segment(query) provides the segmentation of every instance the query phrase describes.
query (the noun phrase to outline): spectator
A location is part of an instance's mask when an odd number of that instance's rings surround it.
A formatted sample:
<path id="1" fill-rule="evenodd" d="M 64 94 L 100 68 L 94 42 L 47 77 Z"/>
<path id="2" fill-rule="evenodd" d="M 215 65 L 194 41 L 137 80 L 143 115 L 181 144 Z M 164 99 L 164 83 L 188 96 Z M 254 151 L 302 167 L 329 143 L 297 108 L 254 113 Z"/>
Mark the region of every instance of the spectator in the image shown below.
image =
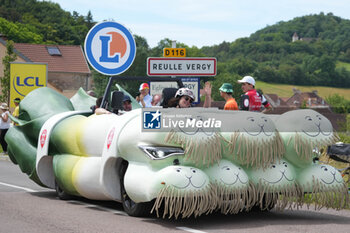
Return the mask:
<path id="1" fill-rule="evenodd" d="M 123 107 L 124 111 L 130 111 L 132 110 L 132 106 L 130 97 L 128 95 L 124 95 L 123 102 Z"/>
<path id="2" fill-rule="evenodd" d="M 7 132 L 11 125 L 11 121 L 8 116 L 9 112 L 8 110 L 8 106 L 6 103 L 2 103 L 0 107 L 0 108 L 2 111 L 0 122 L 0 131 L 1 129 L 0 138 L 0 143 L 2 147 L 4 155 L 5 154 L 7 154 L 7 144 L 5 140 L 5 136 Z"/>
<path id="3" fill-rule="evenodd" d="M 238 106 L 236 101 L 235 100 L 232 96 L 233 92 L 233 86 L 229 83 L 223 83 L 221 87 L 219 88 L 220 92 L 220 96 L 224 98 L 226 102 L 224 108 L 224 110 L 238 110 Z"/>
<path id="4" fill-rule="evenodd" d="M 93 112 L 94 113 L 98 115 L 103 114 L 108 114 L 112 113 L 110 112 L 109 111 L 105 109 L 100 107 L 103 99 L 103 97 L 100 97 L 96 99 L 96 105 L 92 106 L 91 108 Z"/>
<path id="5" fill-rule="evenodd" d="M 149 85 L 146 83 L 142 83 L 139 88 L 140 94 L 141 92 L 139 99 L 139 104 L 143 107 L 152 107 L 151 100 L 152 102 L 152 98 L 149 94 Z"/>
<path id="6" fill-rule="evenodd" d="M 151 102 L 152 106 L 160 106 L 161 98 L 162 98 L 161 95 L 157 94 L 155 94 L 155 96 L 154 94 Z"/>
<path id="7" fill-rule="evenodd" d="M 255 86 L 255 79 L 250 76 L 246 76 L 242 78 L 244 79 L 238 80 L 238 83 L 241 83 L 241 86 L 244 93 L 241 97 L 241 101 L 240 108 L 241 110 L 252 111 L 260 111 L 261 109 L 261 105 L 263 104 L 265 108 L 262 112 L 266 112 L 272 109 L 271 105 L 269 104 L 265 98 L 256 91 Z"/>
<path id="8" fill-rule="evenodd" d="M 21 98 L 15 98 L 14 101 L 15 106 L 16 106 L 12 115 L 17 118 L 19 117 L 19 104 L 21 100 L 19 99 Z"/>
<path id="9" fill-rule="evenodd" d="M 185 108 L 191 107 L 191 105 L 195 98 L 192 91 L 187 88 L 181 88 L 180 87 L 173 98 L 169 100 L 168 105 L 168 107 Z"/>

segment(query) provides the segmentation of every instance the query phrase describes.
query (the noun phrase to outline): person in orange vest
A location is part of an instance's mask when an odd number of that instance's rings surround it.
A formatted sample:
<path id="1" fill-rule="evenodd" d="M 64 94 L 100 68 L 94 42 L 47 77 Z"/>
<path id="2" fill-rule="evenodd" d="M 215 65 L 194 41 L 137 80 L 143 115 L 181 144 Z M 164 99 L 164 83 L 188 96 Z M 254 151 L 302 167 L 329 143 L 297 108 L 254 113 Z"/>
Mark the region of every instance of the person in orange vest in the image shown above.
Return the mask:
<path id="1" fill-rule="evenodd" d="M 233 91 L 233 86 L 229 83 L 223 83 L 221 87 L 219 88 L 221 97 L 223 97 L 224 98 L 226 102 L 224 108 L 224 110 L 238 110 L 238 106 L 236 101 L 235 98 L 232 97 Z"/>

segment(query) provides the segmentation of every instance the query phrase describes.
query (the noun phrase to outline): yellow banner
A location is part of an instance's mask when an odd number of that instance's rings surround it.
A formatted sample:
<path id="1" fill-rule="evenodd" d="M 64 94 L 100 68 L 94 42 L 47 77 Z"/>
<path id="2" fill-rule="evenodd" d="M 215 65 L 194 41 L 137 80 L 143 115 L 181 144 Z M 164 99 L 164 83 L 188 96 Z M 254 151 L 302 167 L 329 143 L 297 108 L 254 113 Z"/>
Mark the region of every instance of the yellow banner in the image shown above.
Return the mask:
<path id="1" fill-rule="evenodd" d="M 33 90 L 38 88 L 47 86 L 47 64 L 43 63 L 19 63 L 15 62 L 10 64 L 10 107 L 15 107 L 14 103 L 14 99 L 17 98 L 23 99 L 27 94 Z"/>

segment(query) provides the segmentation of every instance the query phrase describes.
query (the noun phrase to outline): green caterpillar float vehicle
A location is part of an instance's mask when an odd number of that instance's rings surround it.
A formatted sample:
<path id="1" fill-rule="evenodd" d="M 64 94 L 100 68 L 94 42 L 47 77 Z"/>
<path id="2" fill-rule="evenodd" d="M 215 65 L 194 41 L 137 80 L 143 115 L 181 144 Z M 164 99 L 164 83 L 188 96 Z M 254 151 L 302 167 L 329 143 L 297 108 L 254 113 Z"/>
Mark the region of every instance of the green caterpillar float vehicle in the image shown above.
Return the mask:
<path id="1" fill-rule="evenodd" d="M 123 203 L 123 207 L 128 214 L 134 216 L 156 213 L 158 217 L 182 218 L 220 211 L 225 214 L 232 214 L 257 208 L 262 209 L 300 207 L 304 204 L 314 204 L 318 208 L 323 207 L 339 209 L 349 207 L 348 190 L 339 172 L 333 167 L 319 163 L 313 159 L 318 156 L 313 149 L 335 143 L 336 136 L 329 120 L 322 115 L 312 110 L 297 110 L 274 116 L 254 112 L 226 111 L 216 109 L 194 108 L 185 110 L 175 109 L 169 110 L 183 114 L 194 110 L 198 121 L 208 121 L 214 119 L 230 119 L 230 124 L 222 124 L 216 131 L 209 131 L 204 127 L 198 127 L 191 132 L 175 127 L 167 132 L 159 131 L 145 132 L 142 127 L 143 111 L 134 103 L 134 110 L 121 114 L 93 115 L 90 109 L 96 100 L 80 90 L 71 100 L 48 88 L 40 88 L 28 94 L 21 102 L 19 119 L 12 119 L 19 124 L 11 128 L 6 135 L 9 156 L 33 181 L 42 186 L 55 189 L 60 198 L 65 199 L 75 195 L 96 200 L 111 200 Z"/>

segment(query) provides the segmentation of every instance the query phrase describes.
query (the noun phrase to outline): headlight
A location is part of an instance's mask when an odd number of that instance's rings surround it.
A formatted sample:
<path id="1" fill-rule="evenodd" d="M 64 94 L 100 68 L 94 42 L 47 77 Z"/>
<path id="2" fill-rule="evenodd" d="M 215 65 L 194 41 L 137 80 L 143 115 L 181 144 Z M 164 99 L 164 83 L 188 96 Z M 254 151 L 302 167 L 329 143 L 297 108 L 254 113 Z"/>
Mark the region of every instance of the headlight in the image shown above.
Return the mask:
<path id="1" fill-rule="evenodd" d="M 182 155 L 184 154 L 184 150 L 182 148 L 170 147 L 164 147 L 146 146 L 142 146 L 144 145 L 138 147 L 145 152 L 151 159 L 156 160 L 160 159 L 164 159 L 171 156 L 176 155 Z"/>

